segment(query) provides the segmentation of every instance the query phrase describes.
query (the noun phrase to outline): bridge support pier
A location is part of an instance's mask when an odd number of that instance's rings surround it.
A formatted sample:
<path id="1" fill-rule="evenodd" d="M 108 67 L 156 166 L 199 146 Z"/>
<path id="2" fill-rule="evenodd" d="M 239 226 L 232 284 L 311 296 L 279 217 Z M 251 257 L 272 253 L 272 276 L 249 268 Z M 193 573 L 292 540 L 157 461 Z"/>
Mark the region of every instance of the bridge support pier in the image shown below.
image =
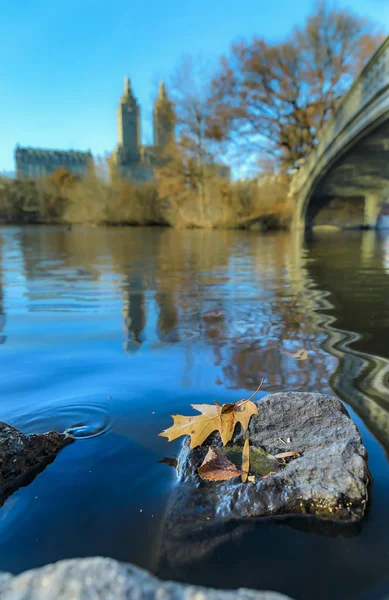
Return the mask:
<path id="1" fill-rule="evenodd" d="M 371 229 L 377 229 L 378 217 L 380 213 L 383 200 L 382 195 L 375 192 L 366 194 L 365 198 L 364 221 L 364 227 Z"/>

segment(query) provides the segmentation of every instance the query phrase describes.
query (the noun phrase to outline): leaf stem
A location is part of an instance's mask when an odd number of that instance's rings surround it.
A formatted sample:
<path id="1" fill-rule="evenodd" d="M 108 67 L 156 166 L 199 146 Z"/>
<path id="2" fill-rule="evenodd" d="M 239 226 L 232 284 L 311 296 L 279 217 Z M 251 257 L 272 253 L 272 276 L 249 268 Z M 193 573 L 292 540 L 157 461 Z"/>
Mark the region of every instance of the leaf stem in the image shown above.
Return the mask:
<path id="1" fill-rule="evenodd" d="M 243 399 L 242 401 L 238 401 L 237 404 L 238 405 L 240 406 L 247 402 L 251 401 L 256 395 L 260 390 L 265 380 L 263 377 L 258 387 L 254 393 L 247 399 Z"/>

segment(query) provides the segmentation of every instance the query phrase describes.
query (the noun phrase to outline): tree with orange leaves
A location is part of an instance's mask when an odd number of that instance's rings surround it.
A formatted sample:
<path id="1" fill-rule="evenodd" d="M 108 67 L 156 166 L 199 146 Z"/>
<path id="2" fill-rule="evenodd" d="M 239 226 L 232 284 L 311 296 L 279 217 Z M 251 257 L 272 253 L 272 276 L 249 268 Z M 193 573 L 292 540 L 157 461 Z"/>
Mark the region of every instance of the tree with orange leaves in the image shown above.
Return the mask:
<path id="1" fill-rule="evenodd" d="M 314 11 L 302 27 L 295 28 L 285 42 L 273 44 L 255 36 L 251 42 L 245 41 L 232 45 L 230 54 L 222 58 L 219 72 L 213 82 L 213 113 L 208 122 L 208 133 L 216 140 L 227 140 L 232 144 L 238 144 L 239 149 L 259 158 L 265 154 L 270 155 L 281 168 L 287 169 L 298 166 L 299 162 L 306 157 L 315 146 L 320 131 L 335 110 L 338 102 L 381 41 L 383 37 L 376 25 L 346 9 L 332 7 L 324 0 L 317 3 Z"/>

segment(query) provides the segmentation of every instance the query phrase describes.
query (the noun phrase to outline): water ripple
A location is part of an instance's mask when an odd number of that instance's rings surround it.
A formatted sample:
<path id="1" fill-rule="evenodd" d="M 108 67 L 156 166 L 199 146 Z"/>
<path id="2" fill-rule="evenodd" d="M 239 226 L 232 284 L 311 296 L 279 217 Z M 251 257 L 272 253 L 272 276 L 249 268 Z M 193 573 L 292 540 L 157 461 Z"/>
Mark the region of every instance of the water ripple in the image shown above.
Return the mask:
<path id="1" fill-rule="evenodd" d="M 39 407 L 32 413 L 18 414 L 13 421 L 25 431 L 23 432 L 32 433 L 43 431 L 53 430 L 70 433 L 78 439 L 92 438 L 106 434 L 112 427 L 113 419 L 110 413 L 109 400 L 103 401 L 92 398 L 84 398 L 74 398 L 64 401 L 55 402 Z"/>

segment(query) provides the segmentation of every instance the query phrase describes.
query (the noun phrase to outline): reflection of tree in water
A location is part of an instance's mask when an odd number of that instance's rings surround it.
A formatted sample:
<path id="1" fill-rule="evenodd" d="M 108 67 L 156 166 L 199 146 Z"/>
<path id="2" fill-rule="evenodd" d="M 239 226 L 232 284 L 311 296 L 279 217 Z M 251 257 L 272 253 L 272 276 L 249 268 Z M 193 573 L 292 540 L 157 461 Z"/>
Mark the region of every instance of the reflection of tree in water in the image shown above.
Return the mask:
<path id="1" fill-rule="evenodd" d="M 211 360 L 217 371 L 216 380 L 229 387 L 253 389 L 263 375 L 267 379 L 265 388 L 274 391 L 283 389 L 329 391 L 329 374 L 334 373 L 330 382 L 335 392 L 355 409 L 381 440 L 388 440 L 389 422 L 387 407 L 388 369 L 387 338 L 389 326 L 388 277 L 384 272 L 381 246 L 371 233 L 342 237 L 338 246 L 335 238 L 310 244 L 304 250 L 286 234 L 261 236 L 231 231 L 174 231 L 163 228 L 82 230 L 67 231 L 50 228 L 25 228 L 15 233 L 22 251 L 30 310 L 80 309 L 107 305 L 106 287 L 113 302 L 120 295 L 126 335 L 125 349 L 130 352 L 138 349 L 149 334 L 163 343 L 183 344 L 187 377 L 204 366 L 206 348 L 211 349 Z M 303 348 L 309 352 L 307 360 L 298 360 L 290 355 Z M 0 336 L 4 324 L 2 287 L 0 282 Z M 328 309 L 336 316 L 336 329 L 332 323 L 333 317 L 325 314 Z"/>
<path id="2" fill-rule="evenodd" d="M 199 230 L 186 232 L 166 230 L 162 234 L 159 241 L 158 254 L 158 276 L 157 280 L 159 304 L 161 309 L 159 327 L 167 340 L 167 324 L 170 330 L 170 337 L 177 341 L 196 340 L 201 337 L 204 321 L 202 317 L 207 305 L 207 291 L 213 284 L 212 278 L 215 271 L 225 270 L 229 257 L 229 239 L 228 232 L 219 232 L 215 238 L 214 232 Z"/>
<path id="3" fill-rule="evenodd" d="M 290 235 L 279 234 L 263 236 L 239 236 L 238 254 L 231 254 L 228 272 L 231 280 L 225 297 L 221 299 L 223 317 L 213 324 L 210 337 L 208 327 L 204 328 L 209 342 L 213 346 L 217 361 L 221 366 L 225 381 L 230 386 L 242 388 L 254 388 L 262 376 L 266 377 L 266 386 L 273 391 L 282 390 L 286 388 L 298 390 L 316 389 L 322 391 L 327 388 L 328 373 L 334 361 L 320 349 L 315 317 L 307 318 L 307 311 L 313 311 L 315 303 L 315 294 L 307 289 L 305 267 L 300 265 L 299 259 L 296 265 L 291 248 Z M 308 360 L 298 361 L 290 355 L 301 349 L 308 349 Z M 300 259 L 301 248 L 297 253 Z"/>
<path id="4" fill-rule="evenodd" d="M 171 293 L 164 292 L 162 293 L 157 293 L 155 297 L 159 309 L 158 318 L 157 331 L 159 339 L 164 342 L 180 342 L 180 337 L 178 325 L 178 316 L 175 299 Z"/>
<path id="5" fill-rule="evenodd" d="M 21 268 L 24 272 L 27 297 L 30 311 L 64 311 L 94 308 L 104 293 L 104 289 L 100 282 L 101 270 L 99 266 L 99 257 L 103 239 L 101 233 L 96 230 L 82 229 L 73 231 L 52 227 L 27 227 L 19 229 L 15 234 L 14 242 L 18 244 L 23 258 Z"/>
<path id="6" fill-rule="evenodd" d="M 348 233 L 347 242 L 336 237 L 332 242 L 317 236 L 311 242 L 309 252 L 311 260 L 309 264 L 309 273 L 322 289 L 328 290 L 331 294 L 330 300 L 336 314 L 338 328 L 353 332 L 363 332 L 353 344 L 355 350 L 372 353 L 389 359 L 387 336 L 389 332 L 389 277 L 384 268 L 385 258 L 381 241 L 379 235 L 373 231 L 361 233 Z"/>
<path id="7" fill-rule="evenodd" d="M 384 266 L 383 246 L 376 232 L 348 234 L 346 244 L 344 238 L 321 239 L 316 237 L 310 245 L 309 254 L 310 258 L 308 270 L 311 277 L 320 288 L 329 291 L 328 300 L 323 298 L 319 309 L 323 314 L 321 327 L 328 333 L 323 345 L 325 350 L 338 358 L 338 367 L 331 377 L 330 383 L 334 391 L 360 415 L 367 426 L 389 451 L 389 355 L 387 342 L 389 331 L 389 278 Z"/>
<path id="8" fill-rule="evenodd" d="M 319 348 L 315 319 L 307 319 L 307 307 L 311 308 L 316 300 L 308 294 L 301 265 L 294 265 L 288 235 L 260 236 L 231 231 L 214 232 L 204 231 L 175 231 L 164 229 L 131 230 L 131 236 L 115 236 L 115 243 L 111 245 L 111 255 L 115 272 L 126 273 L 121 284 L 125 299 L 124 307 L 129 343 L 125 348 L 132 351 L 144 341 L 147 311 L 150 306 L 150 292 L 154 292 L 153 299 L 158 313 L 156 334 L 161 342 L 204 343 L 212 347 L 215 365 L 220 367 L 225 384 L 234 387 L 252 388 L 265 375 L 269 389 L 317 389 L 323 391 L 326 387 L 333 360 Z M 310 352 L 308 361 L 297 361 L 287 354 L 305 348 Z"/>
<path id="9" fill-rule="evenodd" d="M 388 277 L 384 276 L 381 246 L 373 243 L 370 233 L 340 241 L 341 247 L 328 241 L 304 249 L 299 246 L 293 250 L 290 235 L 261 236 L 245 235 L 235 232 L 172 232 L 167 230 L 160 233 L 157 246 L 158 263 L 155 284 L 160 307 L 159 338 L 174 341 L 206 342 L 213 350 L 215 364 L 221 368 L 225 385 L 242 388 L 253 388 L 262 375 L 266 377 L 267 388 L 273 391 L 284 389 L 330 391 L 332 386 L 335 392 L 355 408 L 373 429 L 383 428 L 381 437 L 387 438 L 389 420 L 386 405 L 388 374 L 386 357 L 384 353 L 389 325 Z M 329 306 L 336 316 L 338 331 L 330 325 L 323 313 Z M 308 359 L 300 361 L 290 355 L 303 348 L 309 351 Z M 351 338 L 355 340 L 351 350 L 348 346 Z M 210 310 L 215 315 L 205 316 Z M 367 286 L 373 291 L 365 293 Z M 360 336 L 348 332 L 361 332 Z M 330 294 L 330 306 L 326 298 Z"/>
<path id="10" fill-rule="evenodd" d="M 56 277 L 58 280 L 71 281 L 78 278 L 96 280 L 100 277 L 100 272 L 98 266 L 104 241 L 104 235 L 102 231 L 93 229 L 67 230 L 63 228 L 27 227 L 19 230 L 16 236 L 23 254 L 25 272 L 27 279 Z"/>

